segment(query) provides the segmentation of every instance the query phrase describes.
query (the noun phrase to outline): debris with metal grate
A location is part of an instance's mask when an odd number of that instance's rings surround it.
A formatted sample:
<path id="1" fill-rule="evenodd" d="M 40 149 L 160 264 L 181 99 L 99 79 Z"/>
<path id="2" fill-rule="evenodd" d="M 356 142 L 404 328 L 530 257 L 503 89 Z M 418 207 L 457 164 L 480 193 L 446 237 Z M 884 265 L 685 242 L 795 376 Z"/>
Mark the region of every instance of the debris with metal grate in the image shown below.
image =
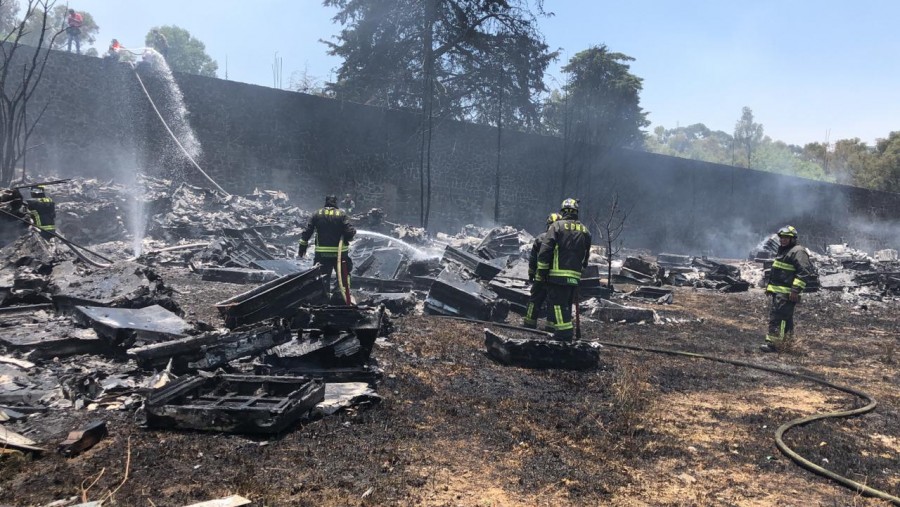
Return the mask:
<path id="1" fill-rule="evenodd" d="M 148 426 L 159 428 L 174 428 L 243 433 L 277 433 L 284 430 L 308 414 L 311 409 L 324 400 L 325 385 L 321 380 L 304 377 L 284 376 L 263 376 L 218 374 L 211 376 L 185 376 L 150 394 L 145 404 Z"/>
<path id="2" fill-rule="evenodd" d="M 485 329 L 485 345 L 490 356 L 503 364 L 543 369 L 557 369 L 582 370 L 596 367 L 599 363 L 599 357 L 600 345 L 595 342 L 576 341 L 572 342 L 556 341 L 546 337 L 535 334 L 535 338 L 510 338 Z"/>

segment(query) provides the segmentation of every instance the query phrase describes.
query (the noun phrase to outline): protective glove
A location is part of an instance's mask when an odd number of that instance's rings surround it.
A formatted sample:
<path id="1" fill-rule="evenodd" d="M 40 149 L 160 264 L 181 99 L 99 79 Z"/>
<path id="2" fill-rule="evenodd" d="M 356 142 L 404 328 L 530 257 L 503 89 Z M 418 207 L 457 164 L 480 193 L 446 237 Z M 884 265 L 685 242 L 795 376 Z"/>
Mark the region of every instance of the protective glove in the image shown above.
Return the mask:
<path id="1" fill-rule="evenodd" d="M 535 271 L 530 269 L 528 271 L 528 278 L 529 282 L 534 282 L 535 276 Z"/>
<path id="2" fill-rule="evenodd" d="M 796 303 L 800 300 L 800 296 L 799 292 L 795 291 L 792 290 L 789 294 L 789 300 L 794 303 Z"/>
<path id="3" fill-rule="evenodd" d="M 307 245 L 302 245 L 302 244 L 298 246 L 298 249 L 297 254 L 298 258 L 302 258 L 305 256 L 307 249 Z"/>

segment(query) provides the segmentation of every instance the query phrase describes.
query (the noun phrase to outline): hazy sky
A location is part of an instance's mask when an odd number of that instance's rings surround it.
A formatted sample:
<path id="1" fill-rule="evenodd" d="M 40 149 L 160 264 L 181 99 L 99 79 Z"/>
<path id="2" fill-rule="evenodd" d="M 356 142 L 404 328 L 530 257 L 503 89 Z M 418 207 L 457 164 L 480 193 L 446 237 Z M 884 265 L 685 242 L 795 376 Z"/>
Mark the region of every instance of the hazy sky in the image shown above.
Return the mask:
<path id="1" fill-rule="evenodd" d="M 556 15 L 539 21 L 550 47 L 564 50 L 560 59 L 547 72 L 561 82 L 564 78 L 559 69 L 570 55 L 598 43 L 635 58 L 630 70 L 645 81 L 640 101 L 654 125 L 670 128 L 698 123 L 731 133 L 744 105 L 750 108 L 768 136 L 794 144 L 857 137 L 870 144 L 900 128 L 900 67 L 897 63 L 897 51 L 900 46 L 900 0 L 748 0 L 739 2 L 723 0 L 545 0 L 545 8 Z M 340 30 L 331 20 L 336 10 L 323 7 L 319 0 L 82 0 L 68 5 L 91 12 L 100 28 L 97 49 L 103 53 L 110 39 L 117 38 L 127 47 L 142 46 L 145 33 L 153 26 L 178 25 L 206 44 L 207 53 L 219 63 L 219 77 L 228 79 L 272 87 L 275 54 L 282 60 L 282 85 L 288 88 L 292 75 L 304 72 L 324 82 L 340 62 L 326 54 L 326 46 L 317 41 L 329 38 Z M 547 86 L 557 87 L 551 77 Z"/>

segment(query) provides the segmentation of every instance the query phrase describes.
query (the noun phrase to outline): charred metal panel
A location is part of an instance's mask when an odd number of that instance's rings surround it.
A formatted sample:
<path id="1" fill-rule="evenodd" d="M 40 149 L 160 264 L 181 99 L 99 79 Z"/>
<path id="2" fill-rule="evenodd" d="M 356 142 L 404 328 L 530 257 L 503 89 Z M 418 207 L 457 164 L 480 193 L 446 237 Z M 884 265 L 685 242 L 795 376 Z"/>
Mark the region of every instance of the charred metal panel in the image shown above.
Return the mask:
<path id="1" fill-rule="evenodd" d="M 137 309 L 84 306 L 76 306 L 73 316 L 77 322 L 86 327 L 91 327 L 100 336 L 116 342 L 140 340 L 150 342 L 159 342 L 185 336 L 192 326 L 175 314 L 157 305 L 153 305 L 148 307 Z"/>
<path id="2" fill-rule="evenodd" d="M 521 315 L 525 314 L 530 296 L 530 283 L 523 280 L 507 278 L 498 276 L 491 280 L 489 286 L 496 294 L 509 302 L 509 309 Z"/>
<path id="3" fill-rule="evenodd" d="M 352 289 L 365 289 L 372 290 L 383 293 L 391 293 L 408 292 L 413 289 L 413 282 L 410 280 L 399 280 L 395 279 L 391 280 L 365 277 L 361 276 L 353 276 L 351 282 Z"/>
<path id="4" fill-rule="evenodd" d="M 240 433 L 276 433 L 285 429 L 305 415 L 324 399 L 325 386 L 322 381 L 305 377 L 233 375 L 220 375 L 211 376 L 185 376 L 150 394 L 145 404 L 148 426 L 160 428 L 177 428 Z"/>
<path id="5" fill-rule="evenodd" d="M 290 340 L 292 335 L 290 329 L 278 323 L 267 326 L 260 326 L 245 330 L 239 330 L 224 334 L 220 333 L 208 333 L 198 336 L 190 337 L 129 349 L 128 355 L 135 358 L 139 366 L 147 370 L 164 368 L 171 359 L 173 369 L 176 373 L 215 368 L 236 359 L 260 354 L 269 349 Z"/>
<path id="6" fill-rule="evenodd" d="M 73 457 L 89 449 L 108 435 L 108 429 L 105 421 L 95 421 L 78 430 L 70 432 L 65 441 L 61 442 L 57 448 L 57 452 L 67 457 Z"/>
<path id="7" fill-rule="evenodd" d="M 388 280 L 396 278 L 405 262 L 406 257 L 399 248 L 380 248 L 374 250 L 371 254 L 358 264 L 354 266 L 353 273 L 354 278 L 360 276 L 377 279 Z"/>
<path id="8" fill-rule="evenodd" d="M 288 318 L 294 315 L 301 304 L 318 304 L 326 299 L 325 287 L 318 265 L 309 270 L 285 276 L 229 299 L 216 304 L 216 307 L 225 320 L 225 325 L 232 329 L 239 326 L 275 317 L 283 317 Z"/>
<path id="9" fill-rule="evenodd" d="M 490 230 L 475 249 L 478 254 L 486 259 L 495 259 L 505 256 L 518 256 L 522 245 L 530 243 L 531 237 L 523 237 L 521 232 L 511 227 L 501 227 Z"/>
<path id="10" fill-rule="evenodd" d="M 664 268 L 667 270 L 675 272 L 688 272 L 693 270 L 692 263 L 693 258 L 691 256 L 665 253 L 661 253 L 657 255 L 657 262 L 659 266 Z"/>
<path id="11" fill-rule="evenodd" d="M 635 297 L 637 298 L 654 300 L 659 303 L 672 303 L 674 294 L 673 290 L 656 287 L 643 286 L 628 294 L 629 297 Z"/>
<path id="12" fill-rule="evenodd" d="M 251 267 L 275 272 L 280 277 L 304 271 L 311 266 L 310 261 L 303 261 L 288 259 L 274 259 L 270 260 L 258 259 L 251 262 Z"/>
<path id="13" fill-rule="evenodd" d="M 201 280 L 240 284 L 263 283 L 277 279 L 279 276 L 274 271 L 246 268 L 210 267 L 194 267 L 193 271 L 201 275 Z"/>
<path id="14" fill-rule="evenodd" d="M 499 259 L 491 261 L 487 261 L 471 253 L 453 247 L 448 245 L 445 249 L 442 262 L 452 262 L 462 266 L 475 274 L 478 278 L 488 281 L 494 278 L 501 271 L 505 268 L 506 258 Z"/>
<path id="15" fill-rule="evenodd" d="M 596 300 L 597 305 L 589 308 L 586 314 L 592 318 L 604 321 L 621 322 L 632 323 L 630 322 L 654 321 L 654 314 L 653 310 L 622 305 L 603 299 Z"/>
<path id="16" fill-rule="evenodd" d="M 533 339 L 512 338 L 497 334 L 485 328 L 485 344 L 488 354 L 502 364 L 520 366 L 529 368 L 582 370 L 596 367 L 599 362 L 600 345 L 594 342 L 566 342 L 537 337 Z"/>
<path id="17" fill-rule="evenodd" d="M 432 314 L 454 316 L 459 316 L 481 320 L 492 320 L 500 322 L 504 320 L 508 314 L 509 304 L 506 300 L 499 299 L 496 293 L 486 288 L 475 280 L 467 279 L 458 271 L 448 266 L 433 283 L 425 301 L 425 311 Z"/>

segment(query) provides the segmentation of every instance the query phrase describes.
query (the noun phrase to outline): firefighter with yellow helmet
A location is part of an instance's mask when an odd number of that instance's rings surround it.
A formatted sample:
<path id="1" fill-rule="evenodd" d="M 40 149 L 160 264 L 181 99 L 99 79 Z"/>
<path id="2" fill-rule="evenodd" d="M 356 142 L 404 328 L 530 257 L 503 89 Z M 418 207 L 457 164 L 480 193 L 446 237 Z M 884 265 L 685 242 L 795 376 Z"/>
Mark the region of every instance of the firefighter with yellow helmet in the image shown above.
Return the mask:
<path id="1" fill-rule="evenodd" d="M 765 293 L 770 297 L 770 307 L 767 332 L 764 344 L 759 348 L 764 352 L 778 352 L 784 345 L 792 340 L 794 327 L 793 316 L 796 304 L 800 301 L 800 296 L 815 274 L 815 269 L 810 260 L 807 250 L 797 243 L 798 232 L 795 227 L 788 225 L 778 230 L 780 245 L 771 269 Z"/>
<path id="2" fill-rule="evenodd" d="M 591 242 L 591 236 L 588 228 L 578 221 L 578 201 L 574 199 L 564 199 L 560 212 L 561 218 L 550 225 L 538 255 L 537 274 L 547 283 L 549 312 L 548 323 L 552 325 L 554 339 L 568 341 L 574 337 L 574 324 L 572 320 L 572 306 L 575 302 L 575 293 L 581 278 L 582 270 L 587 267 Z"/>
<path id="3" fill-rule="evenodd" d="M 529 299 L 523 321 L 523 326 L 529 328 L 535 329 L 537 326 L 537 319 L 540 311 L 547 297 L 548 291 L 546 283 L 542 276 L 538 272 L 538 256 L 542 245 L 546 238 L 547 232 L 546 230 L 535 239 L 529 256 L 528 271 L 528 277 L 530 282 L 532 282 Z M 561 215 L 557 213 L 551 213 L 548 217 L 546 223 L 547 230 L 555 222 L 561 218 Z"/>

